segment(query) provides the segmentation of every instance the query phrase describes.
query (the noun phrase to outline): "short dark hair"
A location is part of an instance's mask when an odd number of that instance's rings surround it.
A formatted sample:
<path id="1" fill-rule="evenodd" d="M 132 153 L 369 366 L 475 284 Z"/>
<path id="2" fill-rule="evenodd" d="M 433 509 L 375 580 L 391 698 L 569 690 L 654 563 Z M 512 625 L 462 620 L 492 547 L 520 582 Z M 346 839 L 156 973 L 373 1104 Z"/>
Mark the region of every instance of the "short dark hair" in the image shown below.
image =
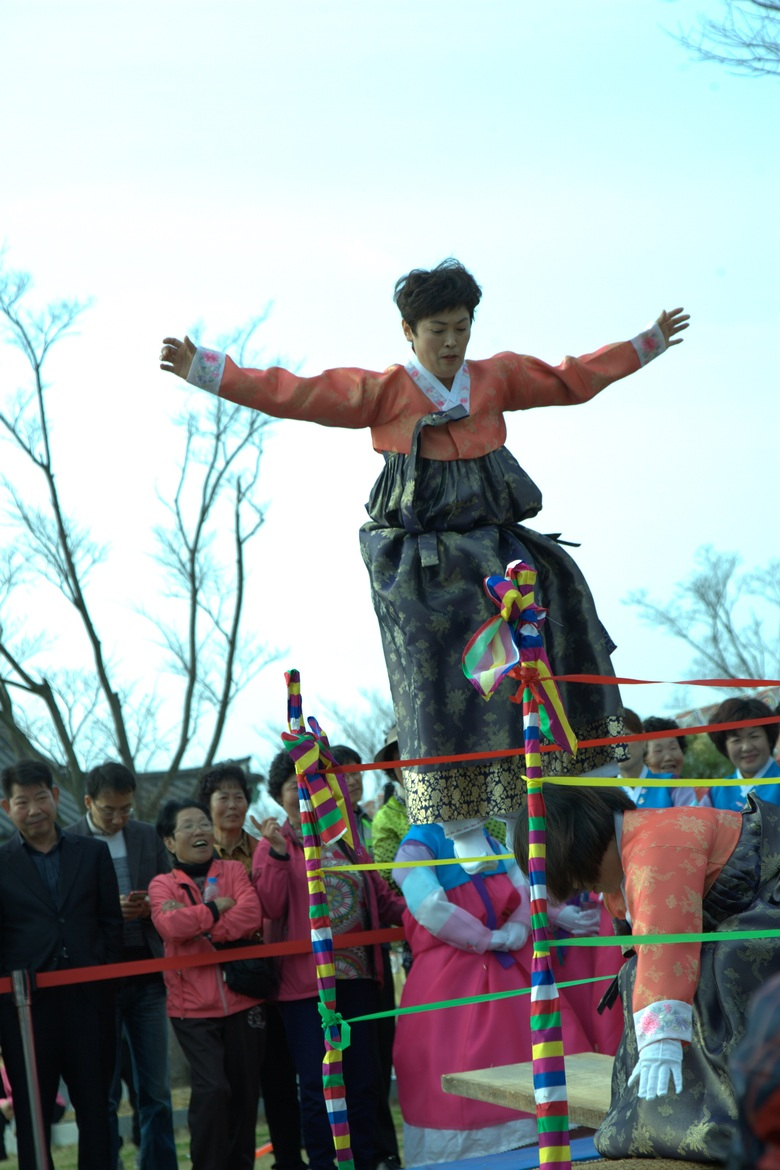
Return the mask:
<path id="1" fill-rule="evenodd" d="M 245 773 L 241 767 L 234 762 L 228 761 L 217 765 L 202 773 L 196 798 L 208 806 L 213 793 L 218 790 L 224 781 L 232 781 L 239 785 L 248 803 L 250 802 L 250 795 Z"/>
<path id="2" fill-rule="evenodd" d="M 679 730 L 680 726 L 677 721 L 669 718 L 659 717 L 648 717 L 643 724 L 643 731 L 651 733 L 661 731 Z M 685 754 L 687 742 L 685 735 L 669 738 L 676 738 L 681 752 Z"/>
<path id="3" fill-rule="evenodd" d="M 179 812 L 191 808 L 195 808 L 202 812 L 211 821 L 210 809 L 200 801 L 193 799 L 183 799 L 181 800 L 169 800 L 160 810 L 156 824 L 156 831 L 162 839 L 173 836 Z"/>
<path id="4" fill-rule="evenodd" d="M 431 270 L 414 269 L 397 281 L 394 290 L 394 300 L 404 320 L 415 333 L 420 320 L 430 317 L 436 313 L 464 306 L 473 322 L 475 310 L 481 299 L 482 291 L 475 279 L 459 261 L 450 256 Z"/>
<path id="5" fill-rule="evenodd" d="M 709 719 L 711 723 L 733 722 L 751 719 L 771 718 L 774 713 L 766 703 L 756 698 L 742 699 L 737 697 L 724 700 Z M 726 739 L 735 732 L 722 730 L 708 733 L 711 740 L 719 752 L 727 758 Z M 768 738 L 770 752 L 774 751 L 780 729 L 777 723 L 761 725 Z"/>
<path id="6" fill-rule="evenodd" d="M 137 785 L 136 779 L 132 772 L 123 764 L 111 761 L 107 761 L 102 764 L 90 770 L 86 777 L 86 793 L 93 799 L 97 798 L 103 790 L 112 790 L 118 793 L 124 793 L 135 792 Z"/>
<path id="7" fill-rule="evenodd" d="M 635 809 L 635 804 L 621 788 L 604 788 L 572 787 L 546 783 L 541 786 L 546 808 L 546 872 L 548 893 L 555 901 L 563 902 L 575 892 L 591 887 L 597 883 L 604 855 L 615 833 L 614 812 Z M 528 851 L 528 798 L 524 795 L 514 832 L 514 851 L 520 869 L 527 875 L 529 870 Z"/>
<path id="8" fill-rule="evenodd" d="M 626 707 L 621 707 L 618 713 L 622 718 L 625 730 L 630 734 L 641 735 L 643 731 L 642 720 L 636 712 Z"/>
<path id="9" fill-rule="evenodd" d="M 268 770 L 267 788 L 270 795 L 277 803 L 281 803 L 281 791 L 285 782 L 296 775 L 295 765 L 291 756 L 284 748 L 272 760 Z"/>
<path id="10" fill-rule="evenodd" d="M 356 750 L 346 745 L 339 744 L 331 747 L 330 751 L 337 763 L 351 765 L 361 765 L 363 762 Z"/>
<path id="11" fill-rule="evenodd" d="M 54 779 L 50 768 L 45 762 L 33 759 L 22 759 L 5 766 L 0 777 L 0 781 L 6 799 L 10 800 L 13 793 L 14 786 L 26 787 L 42 783 L 52 791 L 54 784 Z"/>

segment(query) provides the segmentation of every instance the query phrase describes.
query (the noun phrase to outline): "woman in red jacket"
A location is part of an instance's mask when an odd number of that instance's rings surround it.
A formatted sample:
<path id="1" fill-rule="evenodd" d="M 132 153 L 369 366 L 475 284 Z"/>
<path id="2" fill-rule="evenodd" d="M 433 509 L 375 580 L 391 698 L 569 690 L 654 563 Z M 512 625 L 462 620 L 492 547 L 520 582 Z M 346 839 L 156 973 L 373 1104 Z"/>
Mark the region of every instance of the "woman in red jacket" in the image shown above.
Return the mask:
<path id="1" fill-rule="evenodd" d="M 252 1170 L 255 1158 L 255 1133 L 259 1093 L 259 1068 L 256 1029 L 264 1027 L 263 1009 L 257 1000 L 234 992 L 226 984 L 220 964 L 165 970 L 168 1015 L 191 1069 L 191 1095 L 188 1115 L 193 1170 Z M 156 827 L 172 857 L 173 872 L 155 877 L 148 887 L 153 921 L 165 944 L 165 956 L 187 956 L 214 951 L 214 945 L 252 936 L 262 925 L 260 905 L 242 863 L 215 858 L 213 828 L 207 806 L 193 800 L 167 802 L 160 813 Z"/>
<path id="2" fill-rule="evenodd" d="M 266 818 L 259 826 L 262 836 L 253 858 L 253 880 L 263 908 L 265 938 L 269 941 L 310 938 L 309 906 L 295 770 L 290 756 L 282 750 L 273 760 L 269 769 L 268 790 L 288 816 L 282 825 L 274 818 Z M 324 1038 L 319 1012 L 314 956 L 310 952 L 284 956 L 279 962 L 280 975 L 279 1004 L 299 1077 L 304 1141 L 311 1170 L 333 1170 L 334 1148 L 324 1100 L 322 1078 Z M 340 843 L 324 851 L 323 866 L 333 936 L 402 923 L 403 903 L 375 871 L 330 873 L 328 867 L 371 859 L 364 852 L 359 856 Z M 375 1132 L 380 1083 L 375 1021 L 368 1021 L 352 1026 L 350 1046 L 344 1050 L 344 1077 L 351 1138 L 356 1170 L 373 1170 L 375 1162 Z M 382 981 L 382 959 L 379 945 L 335 950 L 337 1010 L 347 1019 L 377 1012 L 377 990 Z"/>

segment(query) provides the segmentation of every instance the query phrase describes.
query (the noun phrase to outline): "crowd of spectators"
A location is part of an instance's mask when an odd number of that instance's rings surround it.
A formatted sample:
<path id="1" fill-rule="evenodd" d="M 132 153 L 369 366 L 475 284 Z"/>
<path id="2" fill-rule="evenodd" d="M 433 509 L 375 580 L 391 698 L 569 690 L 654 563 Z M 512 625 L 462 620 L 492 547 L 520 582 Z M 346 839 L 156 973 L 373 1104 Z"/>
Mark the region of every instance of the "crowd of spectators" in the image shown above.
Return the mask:
<path id="1" fill-rule="evenodd" d="M 244 769 L 232 762 L 205 770 L 195 798 L 165 803 L 154 828 L 133 817 L 136 779 L 122 764 L 107 762 L 87 774 L 84 816 L 64 831 L 57 823 L 58 790 L 48 765 L 38 760 L 17 761 L 2 772 L 3 807 L 17 831 L 0 850 L 0 969 L 39 972 L 213 952 L 229 943 L 309 939 L 308 902 L 296 777 L 290 755 L 280 751 L 268 769 L 267 791 L 280 811 L 259 821 L 249 816 L 250 792 Z M 309 951 L 277 959 L 278 993 L 268 1002 L 229 987 L 221 964 L 175 967 L 126 978 L 35 989 L 31 1009 L 45 1142 L 61 1107 L 57 1091 L 64 1080 L 80 1131 L 79 1166 L 86 1170 L 120 1167 L 118 1121 L 122 1045 L 129 1055 L 141 1170 L 176 1170 L 167 1043 L 168 1017 L 190 1069 L 189 1127 L 193 1170 L 250 1170 L 255 1161 L 255 1124 L 261 1092 L 277 1170 L 306 1170 L 333 1170 L 334 1148 L 322 1090 L 323 1039 L 313 957 Z M 344 767 L 359 838 L 354 849 L 341 842 L 325 851 L 323 869 L 334 936 L 404 922 L 407 942 L 336 949 L 336 1005 L 346 1020 L 393 1010 L 406 973 L 403 1005 L 529 984 L 530 956 L 528 898 L 517 866 L 497 863 L 493 874 L 469 875 L 459 866 L 394 868 L 394 863 L 449 857 L 433 826 L 409 828 L 395 728 L 375 759 L 386 768 L 381 802 L 371 816 L 364 805 L 360 756 L 349 746 L 332 749 Z M 512 1012 L 495 1004 L 413 1016 L 354 1023 L 343 1065 L 356 1170 L 396 1170 L 402 1158 L 389 1101 L 394 1070 L 404 1117 L 407 1164 L 502 1149 L 534 1139 L 535 1124 L 442 1095 L 440 1074 L 491 1063 L 530 1059 L 530 1035 L 516 1001 Z M 623 711 L 626 729 L 634 738 L 615 779 L 639 809 L 705 806 L 740 811 L 756 795 L 780 804 L 780 769 L 773 755 L 779 730 L 772 709 L 758 699 L 728 699 L 711 715 L 712 724 L 752 721 L 753 726 L 714 730 L 709 738 L 734 769 L 729 786 L 689 787 L 682 781 L 687 739 L 675 721 Z M 35 1168 L 34 1118 L 26 1090 L 23 1040 L 11 996 L 0 996 L 0 1034 L 8 1086 L 6 1115 L 14 1114 L 21 1170 Z M 562 997 L 567 1050 L 614 1051 L 619 1037 L 573 990 Z M 612 928 L 601 906 L 579 903 L 551 908 L 557 934 L 608 933 Z M 387 865 L 378 871 L 349 871 L 339 867 L 371 858 Z M 488 847 L 505 852 L 502 825 Z M 596 948 L 592 959 L 603 963 L 616 950 Z M 562 978 L 583 975 L 569 966 Z"/>

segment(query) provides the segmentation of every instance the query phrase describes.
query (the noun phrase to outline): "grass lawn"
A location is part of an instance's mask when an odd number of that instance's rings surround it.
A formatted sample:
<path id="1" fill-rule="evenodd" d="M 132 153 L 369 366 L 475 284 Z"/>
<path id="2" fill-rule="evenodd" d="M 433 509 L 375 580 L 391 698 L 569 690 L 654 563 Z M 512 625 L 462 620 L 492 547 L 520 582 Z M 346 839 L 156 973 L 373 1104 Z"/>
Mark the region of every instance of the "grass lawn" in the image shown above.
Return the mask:
<path id="1" fill-rule="evenodd" d="M 55 1147 L 52 1152 L 56 1170 L 77 1170 L 77 1146 Z M 176 1143 L 180 1170 L 187 1170 L 191 1165 L 189 1157 L 189 1135 L 187 1130 L 177 1130 L 176 1135 Z M 132 1145 L 125 1145 L 121 1152 L 123 1170 L 134 1170 L 136 1150 Z M 259 1148 L 269 1142 L 269 1133 L 265 1124 L 260 1124 L 256 1132 L 256 1147 Z M 188 1096 L 188 1090 L 175 1090 L 173 1095 L 175 1107 L 186 1107 Z M 258 1170 L 271 1170 L 274 1160 L 272 1153 L 255 1160 Z M 402 1141 L 402 1122 L 399 1108 L 394 1104 L 393 1112 L 400 1148 Z M 5 1170 L 18 1170 L 18 1163 L 15 1156 L 9 1156 L 8 1160 L 0 1165 Z"/>

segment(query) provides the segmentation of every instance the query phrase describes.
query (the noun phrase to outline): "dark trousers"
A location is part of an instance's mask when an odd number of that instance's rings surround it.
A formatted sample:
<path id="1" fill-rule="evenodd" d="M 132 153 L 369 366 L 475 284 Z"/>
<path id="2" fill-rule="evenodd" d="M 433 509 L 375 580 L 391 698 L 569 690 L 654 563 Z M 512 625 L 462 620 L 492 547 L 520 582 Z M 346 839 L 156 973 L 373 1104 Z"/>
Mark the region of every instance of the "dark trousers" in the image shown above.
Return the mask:
<path id="1" fill-rule="evenodd" d="M 322 1066 L 324 1055 L 324 1035 L 318 1008 L 318 998 L 280 1002 L 283 1019 L 299 1078 L 304 1142 L 311 1170 L 333 1170 L 335 1151 L 323 1093 Z M 375 1161 L 376 1125 L 380 1089 L 375 1021 L 352 1025 L 350 1046 L 343 1051 L 343 1067 L 350 1134 L 356 1170 L 372 1170 Z M 376 1012 L 376 982 L 371 979 L 343 979 L 336 982 L 337 1009 L 345 1019 Z"/>
<path id="2" fill-rule="evenodd" d="M 277 1004 L 267 1003 L 265 1007 L 266 1018 L 265 1051 L 260 1077 L 266 1120 L 273 1149 L 275 1170 L 305 1170 L 306 1165 L 301 1158 L 301 1117 L 298 1096 L 296 1069 L 289 1047 L 281 1014 Z"/>
<path id="3" fill-rule="evenodd" d="M 79 1129 L 78 1170 L 106 1170 L 110 1165 L 109 1095 L 115 1056 L 115 1025 L 113 989 L 95 982 L 84 986 L 67 986 L 43 989 L 33 993 L 32 1013 L 39 1087 L 50 1167 L 53 1167 L 50 1150 L 50 1130 L 60 1076 L 65 1080 Z M 9 994 L 0 997 L 0 1042 L 13 1094 L 20 1170 L 35 1170 L 32 1118 L 28 1096 L 21 1036 L 16 1009 Z"/>
<path id="4" fill-rule="evenodd" d="M 178 1166 L 173 1129 L 167 1038 L 166 987 L 159 976 L 121 980 L 117 994 L 117 1042 L 121 1050 L 122 1037 L 127 1042 L 131 1059 L 134 1107 L 139 1122 L 140 1170 L 176 1170 Z M 110 1104 L 110 1119 L 112 1135 L 112 1167 L 117 1165 L 119 1146 L 117 1110 L 121 1099 L 121 1059 L 117 1059 L 112 1086 Z"/>
<path id="5" fill-rule="evenodd" d="M 255 1137 L 259 1096 L 259 1069 L 257 1029 L 264 1027 L 263 1007 L 254 1007 L 225 1017 L 172 1019 L 173 1028 L 190 1067 L 191 1077 L 191 1093 L 188 1116 L 192 1170 L 253 1170 L 255 1159 Z"/>
<path id="6" fill-rule="evenodd" d="M 380 1162 L 388 1158 L 400 1159 L 397 1136 L 389 1098 L 392 1080 L 392 1070 L 393 1048 L 395 1033 L 395 1017 L 391 1016 L 376 1021 L 381 1088 L 379 1097 L 375 1146 L 376 1161 Z M 377 1011 L 392 1011 L 395 1007 L 395 991 L 391 966 L 389 946 L 382 946 L 383 972 L 383 986 L 378 989 Z"/>

